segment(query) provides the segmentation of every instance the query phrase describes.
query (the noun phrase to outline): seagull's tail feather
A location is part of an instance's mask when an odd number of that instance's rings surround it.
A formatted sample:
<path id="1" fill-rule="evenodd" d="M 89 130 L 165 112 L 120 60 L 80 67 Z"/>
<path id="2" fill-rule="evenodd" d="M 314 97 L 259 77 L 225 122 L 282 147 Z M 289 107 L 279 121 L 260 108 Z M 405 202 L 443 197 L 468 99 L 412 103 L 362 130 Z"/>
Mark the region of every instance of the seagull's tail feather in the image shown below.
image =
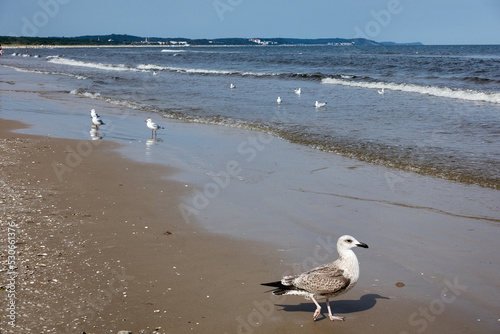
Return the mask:
<path id="1" fill-rule="evenodd" d="M 292 285 L 284 285 L 281 281 L 277 281 L 275 282 L 265 283 L 261 283 L 261 285 L 266 286 L 268 286 L 276 288 L 277 289 L 272 290 L 272 293 L 275 295 L 280 295 L 287 294 L 288 291 L 297 289 Z"/>
<path id="2" fill-rule="evenodd" d="M 280 287 L 284 285 L 280 282 L 282 281 L 277 281 L 275 282 L 265 283 L 261 283 L 261 285 L 266 286 L 276 287 Z"/>

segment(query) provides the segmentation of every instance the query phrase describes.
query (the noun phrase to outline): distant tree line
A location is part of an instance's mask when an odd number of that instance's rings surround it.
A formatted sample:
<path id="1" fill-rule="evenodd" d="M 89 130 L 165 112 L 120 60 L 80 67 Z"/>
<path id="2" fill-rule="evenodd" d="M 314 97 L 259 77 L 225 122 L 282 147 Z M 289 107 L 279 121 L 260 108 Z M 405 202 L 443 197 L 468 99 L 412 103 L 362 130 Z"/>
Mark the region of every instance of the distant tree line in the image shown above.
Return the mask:
<path id="1" fill-rule="evenodd" d="M 110 35 L 90 35 L 75 37 L 22 37 L 0 36 L 0 44 L 7 45 L 39 46 L 44 45 L 50 46 L 81 45 L 157 45 L 159 44 L 172 45 L 182 41 L 190 45 L 256 45 L 255 41 L 245 38 L 230 38 L 208 39 L 194 39 L 176 38 L 142 37 L 127 35 L 112 34 Z M 311 39 L 274 38 L 260 39 L 274 45 L 358 45 L 390 45 L 397 44 L 391 42 L 379 43 L 364 38 L 350 39 L 333 38 Z"/>
<path id="2" fill-rule="evenodd" d="M 113 43 L 109 42 L 100 42 L 91 38 L 87 39 L 78 38 L 44 37 L 22 37 L 0 36 L 0 44 L 5 45 L 28 45 L 32 46 L 51 45 L 57 46 L 74 45 L 101 45 L 105 44 L 110 45 L 115 45 L 124 44 L 117 42 Z"/>

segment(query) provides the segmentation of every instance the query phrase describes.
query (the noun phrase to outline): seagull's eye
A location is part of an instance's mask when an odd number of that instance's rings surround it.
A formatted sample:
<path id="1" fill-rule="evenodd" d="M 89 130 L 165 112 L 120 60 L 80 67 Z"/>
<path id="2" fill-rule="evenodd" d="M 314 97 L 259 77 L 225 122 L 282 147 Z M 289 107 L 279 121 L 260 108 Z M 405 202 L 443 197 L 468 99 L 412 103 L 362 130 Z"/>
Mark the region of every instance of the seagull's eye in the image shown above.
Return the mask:
<path id="1" fill-rule="evenodd" d="M 347 244 L 348 243 L 352 243 L 352 240 L 350 239 L 346 239 Z"/>

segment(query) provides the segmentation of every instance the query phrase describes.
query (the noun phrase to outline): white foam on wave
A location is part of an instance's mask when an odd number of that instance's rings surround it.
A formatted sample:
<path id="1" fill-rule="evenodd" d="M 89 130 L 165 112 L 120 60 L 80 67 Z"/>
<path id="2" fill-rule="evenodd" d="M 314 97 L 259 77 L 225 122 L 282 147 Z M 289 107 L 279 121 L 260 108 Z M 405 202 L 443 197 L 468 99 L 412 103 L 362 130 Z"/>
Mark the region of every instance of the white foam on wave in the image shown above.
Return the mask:
<path id="1" fill-rule="evenodd" d="M 170 71 L 179 73 L 196 74 L 201 74 L 224 75 L 230 75 L 253 76 L 277 76 L 281 74 L 277 73 L 251 72 L 234 71 L 226 70 L 217 70 L 194 68 L 186 68 L 165 66 L 150 64 L 142 64 L 137 66 L 137 70 L 148 71 Z"/>
<path id="2" fill-rule="evenodd" d="M 87 62 L 63 58 L 56 56 L 52 58 L 47 58 L 47 62 L 64 65 L 84 67 L 104 70 L 109 71 L 137 71 L 141 72 L 152 71 L 170 71 L 179 73 L 196 74 L 228 75 L 255 76 L 277 76 L 281 74 L 277 73 L 253 72 L 248 72 L 224 70 L 217 70 L 194 68 L 187 68 L 164 66 L 152 64 L 141 64 L 135 67 L 131 67 L 123 64 L 111 64 Z"/>
<path id="3" fill-rule="evenodd" d="M 168 53 L 175 53 L 186 52 L 186 50 L 169 49 L 168 49 L 165 49 L 161 50 L 161 52 Z"/>
<path id="4" fill-rule="evenodd" d="M 86 92 L 78 90 L 73 90 L 69 92 L 71 93 L 69 94 L 82 96 L 94 99 L 100 99 L 101 95 L 100 93 L 96 93 Z"/>
<path id="5" fill-rule="evenodd" d="M 57 64 L 73 66 L 92 68 L 111 71 L 123 71 L 136 70 L 133 68 L 131 68 L 123 64 L 108 64 L 88 62 L 80 61 L 76 60 L 57 57 L 48 59 L 48 62 Z"/>
<path id="6" fill-rule="evenodd" d="M 92 99 L 104 101 L 111 104 L 118 106 L 124 107 L 130 109 L 139 110 L 146 109 L 151 110 L 147 106 L 127 100 L 114 98 L 104 97 L 99 93 L 90 92 L 81 90 L 79 89 L 70 91 L 70 94 L 84 97 Z"/>
<path id="7" fill-rule="evenodd" d="M 84 80 L 88 78 L 84 76 L 83 76 L 66 73 L 54 72 L 44 71 L 38 70 L 34 70 L 16 67 L 15 66 L 3 65 L 5 67 L 11 68 L 19 72 L 21 72 L 39 74 L 58 75 L 71 77 L 75 78 L 79 80 Z"/>
<path id="8" fill-rule="evenodd" d="M 425 86 L 413 84 L 387 83 L 381 82 L 362 82 L 338 79 L 334 78 L 325 78 L 321 80 L 323 84 L 339 85 L 373 89 L 383 89 L 421 94 L 439 97 L 450 98 L 472 101 L 480 101 L 500 104 L 500 93 L 491 93 L 469 90 L 453 89 L 446 87 Z"/>
<path id="9" fill-rule="evenodd" d="M 148 71 L 155 71 L 168 70 L 168 67 L 163 66 L 159 65 L 149 64 L 141 64 L 137 66 L 138 71 L 139 70 Z"/>

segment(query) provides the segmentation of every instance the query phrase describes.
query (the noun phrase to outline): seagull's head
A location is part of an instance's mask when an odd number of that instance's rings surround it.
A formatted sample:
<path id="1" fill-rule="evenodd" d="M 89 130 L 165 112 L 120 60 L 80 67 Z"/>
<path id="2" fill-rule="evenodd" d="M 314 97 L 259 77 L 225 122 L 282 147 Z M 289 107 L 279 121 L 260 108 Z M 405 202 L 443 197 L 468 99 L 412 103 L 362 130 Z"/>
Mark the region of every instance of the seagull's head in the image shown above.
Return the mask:
<path id="1" fill-rule="evenodd" d="M 149 123 L 153 121 L 152 120 L 151 118 L 148 118 L 148 119 L 144 121 Z"/>
<path id="2" fill-rule="evenodd" d="M 368 248 L 368 245 L 364 243 L 358 241 L 353 237 L 349 235 L 344 235 L 339 238 L 337 244 L 337 248 L 340 250 L 347 250 L 356 247 Z"/>

